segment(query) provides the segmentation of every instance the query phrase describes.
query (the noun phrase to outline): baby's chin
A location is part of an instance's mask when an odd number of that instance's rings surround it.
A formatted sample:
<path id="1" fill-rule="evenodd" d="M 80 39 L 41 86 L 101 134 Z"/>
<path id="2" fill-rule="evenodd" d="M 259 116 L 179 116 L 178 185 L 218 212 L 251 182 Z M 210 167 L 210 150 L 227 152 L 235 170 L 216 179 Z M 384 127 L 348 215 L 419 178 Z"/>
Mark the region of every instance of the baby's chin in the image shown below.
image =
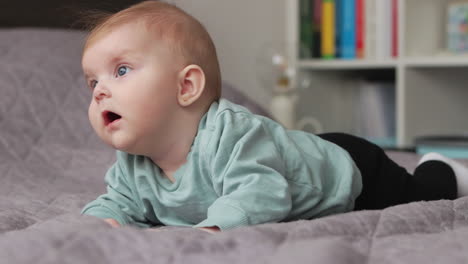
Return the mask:
<path id="1" fill-rule="evenodd" d="M 113 142 L 112 144 L 111 142 L 111 147 L 112 147 L 117 150 L 125 152 L 132 154 L 138 155 L 140 153 L 134 149 L 133 144 L 129 144 L 128 142 Z"/>
<path id="2" fill-rule="evenodd" d="M 132 154 L 138 154 L 138 151 L 135 150 L 136 140 L 134 139 L 119 135 L 113 135 L 110 137 L 105 138 L 101 137 L 101 138 L 106 144 L 115 149 L 121 151 L 126 152 Z"/>

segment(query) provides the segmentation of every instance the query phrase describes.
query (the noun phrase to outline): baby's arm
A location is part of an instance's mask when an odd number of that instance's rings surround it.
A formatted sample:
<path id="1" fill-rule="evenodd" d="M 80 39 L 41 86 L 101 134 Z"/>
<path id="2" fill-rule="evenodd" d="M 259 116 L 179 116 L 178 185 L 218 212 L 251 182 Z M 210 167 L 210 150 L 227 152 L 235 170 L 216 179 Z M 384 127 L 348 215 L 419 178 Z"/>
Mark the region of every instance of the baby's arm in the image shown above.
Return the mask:
<path id="1" fill-rule="evenodd" d="M 146 219 L 142 211 L 132 198 L 133 195 L 126 178 L 119 166 L 116 162 L 108 171 L 105 178 L 107 185 L 107 192 L 85 206 L 82 212 L 84 214 L 101 218 L 112 226 L 117 227 L 121 225 L 132 224 L 136 224 L 141 226 L 145 226 Z"/>
<path id="2" fill-rule="evenodd" d="M 242 226 L 255 225 L 265 223 L 272 223 L 280 221 L 286 218 L 291 211 L 292 203 L 287 182 L 282 175 L 272 169 L 269 173 L 261 173 L 257 167 L 257 171 L 252 170 L 252 173 L 243 175 L 228 175 L 233 180 L 225 180 L 224 183 L 225 192 L 208 208 L 207 218 L 195 226 L 197 228 L 204 228 L 212 231 L 217 229 L 226 230 Z M 242 177 L 244 181 L 240 180 Z"/>

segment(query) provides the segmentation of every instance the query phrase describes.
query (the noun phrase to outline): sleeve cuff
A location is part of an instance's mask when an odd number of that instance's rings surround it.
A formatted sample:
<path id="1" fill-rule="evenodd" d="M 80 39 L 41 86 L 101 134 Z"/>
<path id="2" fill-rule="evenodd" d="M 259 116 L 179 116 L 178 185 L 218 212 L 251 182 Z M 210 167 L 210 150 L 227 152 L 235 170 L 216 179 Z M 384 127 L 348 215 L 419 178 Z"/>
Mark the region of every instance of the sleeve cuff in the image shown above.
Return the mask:
<path id="1" fill-rule="evenodd" d="M 222 203 L 224 204 L 214 204 L 209 208 L 208 213 L 208 217 L 203 221 L 192 227 L 196 228 L 203 227 L 208 227 L 217 226 L 222 230 L 226 230 L 249 225 L 249 221 L 247 216 L 242 209 L 238 208 L 238 207 Z"/>
<path id="2" fill-rule="evenodd" d="M 88 207 L 82 210 L 81 214 L 83 214 L 93 216 L 104 219 L 109 218 L 116 220 L 119 224 L 124 225 L 128 224 L 127 221 L 111 210 L 105 207 L 99 206 L 91 206 L 93 207 Z"/>

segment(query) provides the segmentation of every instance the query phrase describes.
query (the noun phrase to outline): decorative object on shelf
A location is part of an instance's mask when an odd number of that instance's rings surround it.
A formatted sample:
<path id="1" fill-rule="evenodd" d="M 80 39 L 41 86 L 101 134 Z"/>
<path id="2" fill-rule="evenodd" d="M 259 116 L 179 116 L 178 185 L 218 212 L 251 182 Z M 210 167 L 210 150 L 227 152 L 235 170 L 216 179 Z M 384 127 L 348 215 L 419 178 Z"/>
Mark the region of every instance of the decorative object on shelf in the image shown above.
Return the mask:
<path id="1" fill-rule="evenodd" d="M 463 53 L 468 52 L 468 2 L 464 1 L 456 1 L 448 4 L 447 13 L 447 47 L 449 52 L 458 53 Z"/>
<path id="2" fill-rule="evenodd" d="M 283 44 L 275 46 L 271 45 L 264 47 L 257 59 L 257 76 L 264 87 L 273 93 L 270 105 L 270 111 L 274 119 L 289 129 L 307 129 L 307 131 L 314 133 L 321 133 L 323 130 L 321 123 L 314 117 L 307 117 L 297 120 L 296 113 L 297 100 L 298 98 L 296 85 L 293 81 L 295 78 L 295 69 L 289 65 Z"/>

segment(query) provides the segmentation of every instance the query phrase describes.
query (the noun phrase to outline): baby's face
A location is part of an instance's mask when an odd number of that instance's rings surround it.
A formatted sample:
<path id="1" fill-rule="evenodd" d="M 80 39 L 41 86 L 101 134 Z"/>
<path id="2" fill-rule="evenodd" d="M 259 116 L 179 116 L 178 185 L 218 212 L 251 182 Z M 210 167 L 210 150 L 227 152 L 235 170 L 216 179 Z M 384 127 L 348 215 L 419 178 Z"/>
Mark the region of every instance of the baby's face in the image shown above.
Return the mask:
<path id="1" fill-rule="evenodd" d="M 82 64 L 89 88 L 92 90 L 92 97 L 89 108 L 89 118 L 93 128 L 102 140 L 117 149 L 134 154 L 141 154 L 157 140 L 170 133 L 166 127 L 172 118 L 177 106 L 177 79 L 179 71 L 170 54 L 161 42 L 151 35 L 140 25 L 134 23 L 120 26 L 105 35 L 94 42 L 85 50 L 82 60 Z"/>

